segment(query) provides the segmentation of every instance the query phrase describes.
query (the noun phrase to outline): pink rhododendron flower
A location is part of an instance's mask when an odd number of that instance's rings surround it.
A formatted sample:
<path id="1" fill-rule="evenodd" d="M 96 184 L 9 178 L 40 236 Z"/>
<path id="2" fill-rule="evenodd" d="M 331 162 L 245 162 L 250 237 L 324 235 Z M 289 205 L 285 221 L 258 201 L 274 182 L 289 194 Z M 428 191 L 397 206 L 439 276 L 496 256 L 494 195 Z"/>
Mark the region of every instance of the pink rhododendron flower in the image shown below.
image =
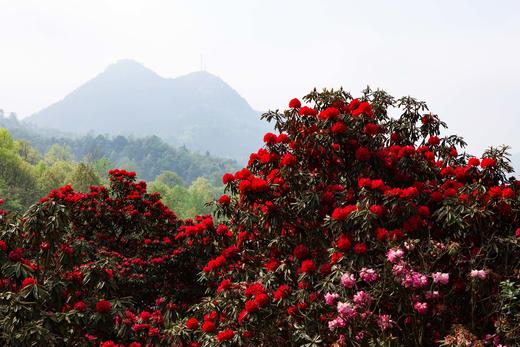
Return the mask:
<path id="1" fill-rule="evenodd" d="M 406 274 L 401 282 L 404 287 L 409 288 L 422 288 L 428 285 L 428 278 L 426 275 L 416 272 L 412 272 Z"/>
<path id="2" fill-rule="evenodd" d="M 392 321 L 390 316 L 385 314 L 381 314 L 383 315 L 379 315 L 377 319 L 377 324 L 382 331 L 386 330 L 392 327 L 393 321 Z"/>
<path id="3" fill-rule="evenodd" d="M 328 305 L 332 306 L 337 299 L 339 298 L 339 294 L 335 293 L 333 293 L 327 292 L 325 295 L 325 301 L 327 304 Z"/>
<path id="4" fill-rule="evenodd" d="M 375 270 L 373 269 L 362 268 L 359 274 L 361 279 L 366 282 L 368 283 L 373 282 L 377 280 L 378 276 Z"/>
<path id="5" fill-rule="evenodd" d="M 346 324 L 344 320 L 340 317 L 338 317 L 333 320 L 328 322 L 328 326 L 331 331 L 333 331 L 338 328 L 344 327 Z"/>
<path id="6" fill-rule="evenodd" d="M 481 280 L 482 280 L 486 279 L 487 275 L 487 274 L 485 270 L 475 270 L 477 269 L 470 271 L 470 277 L 473 278 L 477 278 Z"/>
<path id="7" fill-rule="evenodd" d="M 407 271 L 406 264 L 403 262 L 399 262 L 401 263 L 396 264 L 392 267 L 392 271 L 394 275 L 394 276 L 398 277 L 406 274 L 408 270 Z"/>
<path id="8" fill-rule="evenodd" d="M 347 302 L 338 302 L 337 306 L 337 310 L 339 314 L 346 318 L 351 318 L 355 317 L 357 313 L 354 306 L 351 303 Z"/>
<path id="9" fill-rule="evenodd" d="M 401 259 L 404 254 L 403 250 L 399 248 L 391 248 L 386 254 L 387 260 L 392 263 L 395 263 L 400 257 Z"/>
<path id="10" fill-rule="evenodd" d="M 359 291 L 354 295 L 353 299 L 354 303 L 360 306 L 367 306 L 370 304 L 371 300 L 371 298 L 369 294 L 363 291 Z"/>
<path id="11" fill-rule="evenodd" d="M 423 315 L 427 314 L 428 310 L 428 304 L 424 302 L 416 302 L 413 307 L 415 308 L 413 309 L 421 315 Z"/>
<path id="12" fill-rule="evenodd" d="M 449 280 L 449 273 L 445 273 L 437 272 L 432 274 L 433 282 L 445 285 L 448 284 Z"/>
<path id="13" fill-rule="evenodd" d="M 347 272 L 348 273 L 344 273 L 341 278 L 341 284 L 346 288 L 352 288 L 356 284 L 356 280 L 354 275 Z"/>

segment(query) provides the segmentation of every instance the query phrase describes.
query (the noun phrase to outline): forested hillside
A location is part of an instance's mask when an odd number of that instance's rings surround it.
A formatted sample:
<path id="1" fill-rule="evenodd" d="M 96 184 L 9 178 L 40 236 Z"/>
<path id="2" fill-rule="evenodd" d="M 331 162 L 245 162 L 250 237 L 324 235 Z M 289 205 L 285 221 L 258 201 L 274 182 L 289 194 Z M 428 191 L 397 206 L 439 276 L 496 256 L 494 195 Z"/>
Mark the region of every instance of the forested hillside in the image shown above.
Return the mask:
<path id="1" fill-rule="evenodd" d="M 234 160 L 217 158 L 208 154 L 200 154 L 189 151 L 184 147 L 176 148 L 168 144 L 156 136 L 138 138 L 134 137 L 100 135 L 93 135 L 75 136 L 71 134 L 56 132 L 28 125 L 19 121 L 12 115 L 6 117 L 0 112 L 0 126 L 8 129 L 14 139 L 28 141 L 37 150 L 41 153 L 47 153 L 52 146 L 56 144 L 68 146 L 72 152 L 74 160 L 90 162 L 105 161 L 106 167 L 121 167 L 137 171 L 142 179 L 149 181 L 154 179 L 163 171 L 175 171 L 185 183 L 189 184 L 201 176 L 216 184 L 223 173 L 237 168 L 238 164 Z"/>
<path id="2" fill-rule="evenodd" d="M 0 117 L 0 195 L 5 202 L 6 209 L 13 211 L 21 211 L 27 208 L 50 191 L 69 184 L 78 192 L 88 192 L 91 185 L 106 183 L 108 169 L 115 167 L 122 167 L 143 172 L 140 177 L 148 181 L 150 191 L 160 192 L 166 205 L 176 210 L 179 216 L 184 217 L 207 213 L 212 210 L 204 204 L 215 198 L 222 191 L 220 176 L 227 170 L 234 169 L 237 164 L 232 161 L 191 153 L 185 149 L 176 149 L 165 143 L 157 137 L 134 139 L 122 137 L 111 138 L 107 136 L 88 136 L 73 138 L 64 136 L 58 138 L 50 137 L 43 131 L 28 128 L 20 124 L 15 117 Z M 12 134 L 6 129 L 1 126 L 10 127 Z"/>

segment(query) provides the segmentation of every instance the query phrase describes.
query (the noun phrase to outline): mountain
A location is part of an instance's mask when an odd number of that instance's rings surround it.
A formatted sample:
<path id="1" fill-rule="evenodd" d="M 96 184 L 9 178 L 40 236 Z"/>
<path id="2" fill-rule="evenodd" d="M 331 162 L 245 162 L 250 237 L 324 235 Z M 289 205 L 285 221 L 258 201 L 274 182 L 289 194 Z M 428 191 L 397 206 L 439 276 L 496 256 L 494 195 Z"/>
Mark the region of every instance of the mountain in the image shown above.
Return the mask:
<path id="1" fill-rule="evenodd" d="M 117 135 L 156 135 L 176 146 L 184 145 L 189 149 L 237 159 L 245 162 L 250 152 L 255 151 L 260 147 L 263 133 L 269 129 L 268 124 L 259 118 L 260 113 L 253 110 L 246 100 L 220 78 L 204 71 L 196 72 L 172 79 L 162 77 L 133 60 L 122 60 L 110 66 L 103 72 L 78 88 L 64 98 L 28 118 L 28 122 L 44 128 L 52 128 L 67 132 L 84 133 L 90 132 Z"/>

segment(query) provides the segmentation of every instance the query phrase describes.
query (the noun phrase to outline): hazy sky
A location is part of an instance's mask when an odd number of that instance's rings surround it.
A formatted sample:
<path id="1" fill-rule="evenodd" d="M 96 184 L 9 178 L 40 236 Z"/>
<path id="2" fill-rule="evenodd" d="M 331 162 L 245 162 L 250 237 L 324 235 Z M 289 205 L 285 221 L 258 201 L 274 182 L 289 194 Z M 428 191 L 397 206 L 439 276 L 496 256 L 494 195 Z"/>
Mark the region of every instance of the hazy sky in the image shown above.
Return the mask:
<path id="1" fill-rule="evenodd" d="M 147 1 L 0 0 L 0 108 L 26 116 L 62 98 L 69 92 L 102 71 L 107 65 L 123 58 L 135 59 L 164 77 L 174 77 L 200 69 L 200 54 L 204 55 L 208 71 L 219 76 L 237 90 L 257 111 L 285 106 L 290 98 L 303 95 L 313 87 L 344 87 L 357 93 L 366 85 L 383 88 L 395 96 L 412 95 L 428 102 L 432 111 L 449 123 L 451 131 L 462 135 L 471 143 L 470 151 L 478 152 L 488 145 L 510 143 L 520 153 L 520 66 L 520 1 L 361 1 L 281 1 L 267 0 Z"/>

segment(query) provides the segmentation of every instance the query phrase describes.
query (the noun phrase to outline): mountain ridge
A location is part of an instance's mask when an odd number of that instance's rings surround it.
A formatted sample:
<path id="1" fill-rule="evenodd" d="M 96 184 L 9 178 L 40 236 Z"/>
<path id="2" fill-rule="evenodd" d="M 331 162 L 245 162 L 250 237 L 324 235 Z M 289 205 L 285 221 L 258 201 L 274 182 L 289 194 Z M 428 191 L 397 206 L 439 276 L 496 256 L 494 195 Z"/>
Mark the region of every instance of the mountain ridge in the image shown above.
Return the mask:
<path id="1" fill-rule="evenodd" d="M 214 154 L 245 161 L 249 153 L 256 150 L 261 144 L 262 134 L 270 128 L 259 118 L 260 112 L 255 111 L 239 93 L 218 76 L 204 71 L 193 72 L 173 78 L 164 78 L 134 60 L 122 60 L 108 66 L 104 71 L 72 91 L 59 101 L 28 117 L 25 121 L 43 127 L 84 134 L 88 132 L 144 136 L 156 135 L 177 146 L 185 145 L 192 150 Z"/>

